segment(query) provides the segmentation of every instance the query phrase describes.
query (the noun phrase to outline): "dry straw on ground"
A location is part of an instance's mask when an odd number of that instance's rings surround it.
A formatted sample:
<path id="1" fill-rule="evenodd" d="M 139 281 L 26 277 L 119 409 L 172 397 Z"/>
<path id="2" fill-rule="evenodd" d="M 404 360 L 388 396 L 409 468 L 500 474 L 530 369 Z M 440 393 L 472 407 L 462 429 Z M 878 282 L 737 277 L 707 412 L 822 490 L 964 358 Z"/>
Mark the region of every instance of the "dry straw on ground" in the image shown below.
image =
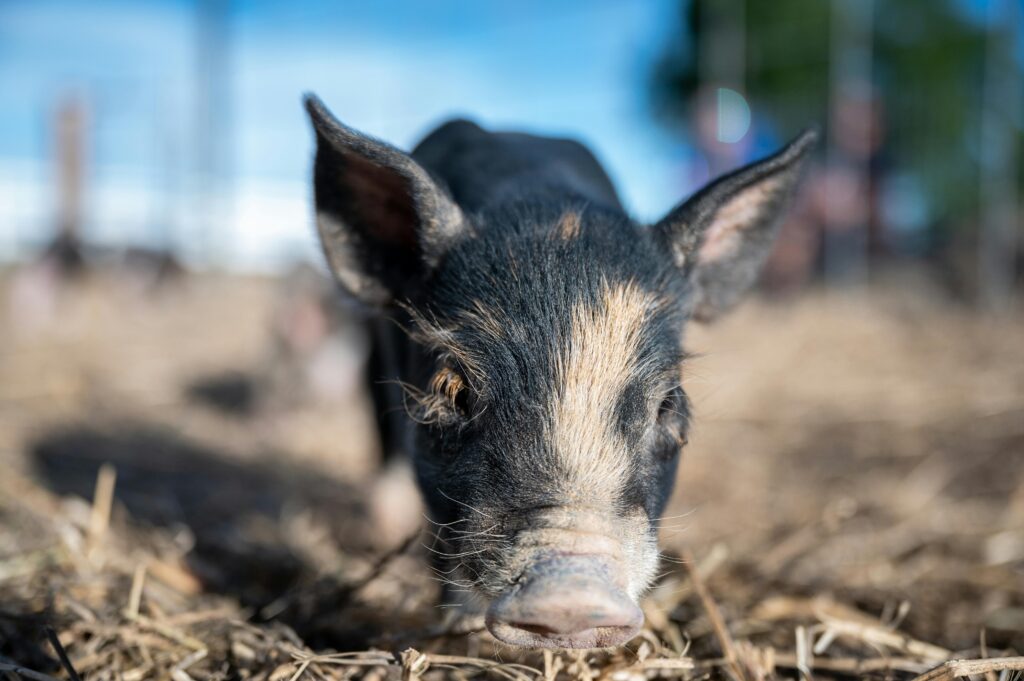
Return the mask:
<path id="1" fill-rule="evenodd" d="M 184 397 L 188 383 L 203 375 L 251 371 L 267 361 L 266 319 L 273 304 L 272 281 L 192 277 L 156 297 L 96 276 L 55 301 L 53 318 L 25 320 L 9 305 L 0 344 L 0 554 L 0 675 L 33 679 L 188 679 L 499 678 L 511 679 L 776 678 L 1018 679 L 1024 677 L 1024 371 L 1024 323 L 1019 316 L 997 321 L 886 288 L 863 298 L 813 296 L 783 304 L 752 304 L 718 327 L 695 331 L 689 344 L 704 356 L 688 368 L 687 387 L 697 407 L 698 424 L 680 474 L 680 488 L 663 524 L 664 576 L 644 604 L 648 630 L 622 650 L 523 654 L 497 645 L 474 619 L 440 607 L 420 541 L 382 541 L 370 522 L 368 424 L 362 399 L 259 407 L 250 414 L 219 414 Z"/>

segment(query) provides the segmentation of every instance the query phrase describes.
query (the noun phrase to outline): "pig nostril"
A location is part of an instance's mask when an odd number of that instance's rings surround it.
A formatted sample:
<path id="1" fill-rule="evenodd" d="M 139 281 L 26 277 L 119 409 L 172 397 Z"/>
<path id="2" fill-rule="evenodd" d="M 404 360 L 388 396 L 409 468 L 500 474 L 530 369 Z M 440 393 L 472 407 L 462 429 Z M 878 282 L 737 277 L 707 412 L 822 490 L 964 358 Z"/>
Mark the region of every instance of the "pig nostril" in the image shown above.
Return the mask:
<path id="1" fill-rule="evenodd" d="M 547 626 L 530 623 L 510 622 L 509 625 L 514 628 L 540 636 L 548 637 L 557 635 L 561 633 Z"/>
<path id="2" fill-rule="evenodd" d="M 487 627 L 494 636 L 505 643 L 531 648 L 591 648 L 621 645 L 637 634 L 643 622 L 643 613 L 631 598 L 608 577 L 605 566 L 593 556 L 561 556 L 530 566 L 521 582 L 490 604 L 486 619 Z"/>
<path id="3" fill-rule="evenodd" d="M 492 634 L 502 642 L 526 648 L 596 648 L 620 645 L 625 643 L 640 631 L 640 622 L 624 622 L 620 624 L 596 623 L 592 627 L 585 624 L 571 627 L 551 626 L 532 622 L 502 621 L 493 619 L 488 621 L 488 628 Z"/>

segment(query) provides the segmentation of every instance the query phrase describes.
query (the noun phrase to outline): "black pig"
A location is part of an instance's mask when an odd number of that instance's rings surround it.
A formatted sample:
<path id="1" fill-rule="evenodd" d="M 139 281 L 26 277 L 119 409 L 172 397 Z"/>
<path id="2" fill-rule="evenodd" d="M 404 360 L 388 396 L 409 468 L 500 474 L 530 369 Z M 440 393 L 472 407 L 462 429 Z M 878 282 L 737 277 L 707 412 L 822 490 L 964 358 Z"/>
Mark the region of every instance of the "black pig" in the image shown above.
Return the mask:
<path id="1" fill-rule="evenodd" d="M 318 141 L 314 174 L 317 225 L 330 268 L 347 291 L 375 312 L 370 378 L 385 451 L 410 454 L 428 510 L 440 526 L 450 563 L 447 573 L 483 601 L 488 629 L 497 639 L 517 646 L 579 648 L 618 645 L 636 635 L 644 619 L 637 600 L 650 584 L 658 564 L 657 525 L 671 491 L 691 412 L 682 382 L 684 324 L 690 319 L 710 320 L 734 304 L 757 276 L 817 134 L 807 131 L 777 154 L 713 182 L 652 226 L 639 225 L 625 214 L 612 183 L 592 154 L 578 142 L 514 133 L 493 133 L 462 119 L 443 124 L 408 154 L 345 127 L 313 96 L 305 101 Z"/>

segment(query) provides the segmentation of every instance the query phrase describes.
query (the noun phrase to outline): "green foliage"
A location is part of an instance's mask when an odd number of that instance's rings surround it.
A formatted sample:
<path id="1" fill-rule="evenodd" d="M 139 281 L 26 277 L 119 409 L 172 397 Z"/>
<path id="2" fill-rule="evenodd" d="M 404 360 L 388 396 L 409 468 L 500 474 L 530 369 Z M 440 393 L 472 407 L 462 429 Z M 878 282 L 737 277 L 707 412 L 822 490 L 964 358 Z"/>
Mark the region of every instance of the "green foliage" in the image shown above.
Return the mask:
<path id="1" fill-rule="evenodd" d="M 986 26 L 965 14 L 953 0 L 875 0 L 872 36 L 872 82 L 882 102 L 885 134 L 884 159 L 889 166 L 916 175 L 924 186 L 932 216 L 941 222 L 944 217 L 971 215 L 978 205 L 977 155 L 987 39 Z M 655 113 L 669 129 L 678 129 L 687 118 L 687 107 L 699 87 L 698 47 L 707 27 L 708 13 L 741 3 L 745 35 L 745 91 L 755 116 L 769 120 L 783 133 L 791 133 L 814 121 L 828 128 L 833 56 L 831 43 L 833 2 L 822 0 L 695 0 L 681 3 L 681 33 L 665 51 L 652 76 L 652 102 Z M 1020 60 L 1007 59 L 1003 62 L 1020 70 Z M 1013 43 L 1000 37 L 1006 49 Z M 993 35 L 1006 28 L 997 25 Z"/>

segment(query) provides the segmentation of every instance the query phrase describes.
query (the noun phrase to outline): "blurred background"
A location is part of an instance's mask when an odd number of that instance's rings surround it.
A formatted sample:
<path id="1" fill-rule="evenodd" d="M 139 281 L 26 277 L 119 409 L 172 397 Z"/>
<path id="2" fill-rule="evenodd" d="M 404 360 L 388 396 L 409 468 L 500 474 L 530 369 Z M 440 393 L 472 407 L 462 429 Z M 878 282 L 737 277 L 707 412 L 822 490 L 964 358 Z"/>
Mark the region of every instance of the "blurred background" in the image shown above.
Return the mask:
<path id="1" fill-rule="evenodd" d="M 52 612 L 73 660 L 89 678 L 180 677 L 198 638 L 209 653 L 188 669 L 193 678 L 266 678 L 284 645 L 398 649 L 439 618 L 437 586 L 418 542 L 402 543 L 422 522 L 411 480 L 401 469 L 382 471 L 362 373 L 368 350 L 359 312 L 344 304 L 326 275 L 314 235 L 310 183 L 313 141 L 300 96 L 315 91 L 343 122 L 407 149 L 447 116 L 469 116 L 486 126 L 576 137 L 596 151 L 637 219 L 653 222 L 712 177 L 775 150 L 806 126 L 819 125 L 825 137 L 752 300 L 718 324 L 690 330 L 685 382 L 697 415 L 661 540 L 667 556 L 662 582 L 645 605 L 649 626 L 670 654 L 720 659 L 713 627 L 675 553 L 688 545 L 751 669 L 798 660 L 801 648 L 841 669 L 923 671 L 949 657 L 1012 654 L 1024 650 L 1024 52 L 1024 0 L 586 0 L 307 2 L 244 0 L 0 0 L 0 471 L 0 655 L 43 670 L 57 666 L 26 613 Z M 134 634 L 123 607 L 130 589 L 129 609 L 180 633 L 158 649 Z M 430 639 L 433 651 L 488 657 L 485 636 Z M 284 665 L 271 678 L 298 678 Z M 387 564 L 378 556 L 405 545 Z"/>
<path id="2" fill-rule="evenodd" d="M 798 212 L 786 229 L 766 277 L 772 288 L 794 288 L 823 277 L 831 284 L 863 283 L 876 268 L 924 263 L 949 292 L 974 303 L 1003 307 L 1021 282 L 1021 81 L 1024 44 L 1018 0 L 847 0 L 586 2 L 284 3 L 221 0 L 169 2 L 7 2 L 0 4 L 0 259 L 28 259 L 53 243 L 57 232 L 91 247 L 163 249 L 189 265 L 273 272 L 300 260 L 319 261 L 311 227 L 308 182 L 312 140 L 299 103 L 302 92 L 315 91 L 348 124 L 407 149 L 446 116 L 466 115 L 494 128 L 513 128 L 575 136 L 597 150 L 638 219 L 653 221 L 710 177 L 771 151 L 806 125 L 821 125 L 828 141 Z"/>

